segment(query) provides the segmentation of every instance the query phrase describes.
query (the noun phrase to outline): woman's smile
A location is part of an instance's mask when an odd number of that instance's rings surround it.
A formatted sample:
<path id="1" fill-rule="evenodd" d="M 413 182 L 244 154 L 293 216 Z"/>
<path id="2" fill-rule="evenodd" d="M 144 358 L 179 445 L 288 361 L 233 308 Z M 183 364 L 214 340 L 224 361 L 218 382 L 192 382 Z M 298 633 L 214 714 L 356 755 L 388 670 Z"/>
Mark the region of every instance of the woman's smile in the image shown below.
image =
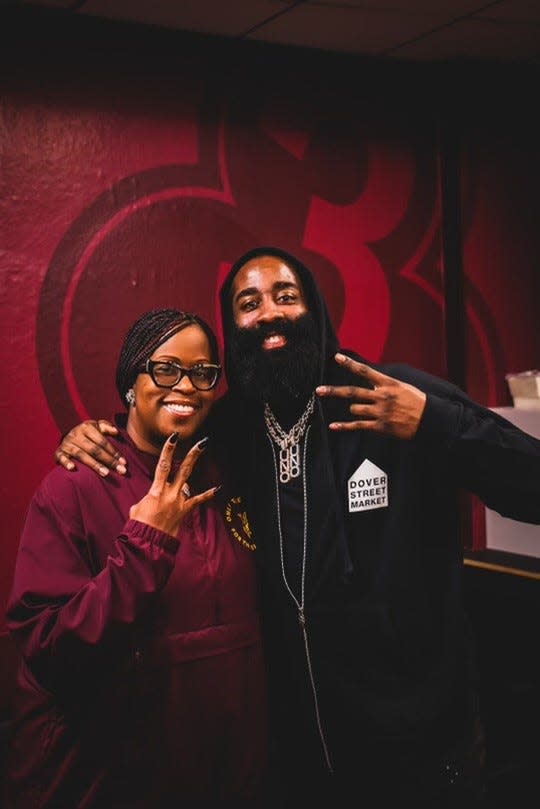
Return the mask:
<path id="1" fill-rule="evenodd" d="M 163 401 L 163 406 L 172 416 L 183 418 L 188 418 L 194 414 L 196 410 L 200 409 L 200 405 L 191 401 Z"/>

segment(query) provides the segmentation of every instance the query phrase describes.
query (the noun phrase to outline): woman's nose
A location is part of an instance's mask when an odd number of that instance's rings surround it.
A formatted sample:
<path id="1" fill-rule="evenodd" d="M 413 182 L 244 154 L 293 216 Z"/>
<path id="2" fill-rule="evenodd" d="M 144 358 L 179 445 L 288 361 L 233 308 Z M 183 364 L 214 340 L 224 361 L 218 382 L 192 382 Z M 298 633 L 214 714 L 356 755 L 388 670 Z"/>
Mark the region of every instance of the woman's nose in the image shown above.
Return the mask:
<path id="1" fill-rule="evenodd" d="M 180 390 L 186 393 L 191 393 L 196 390 L 196 389 L 188 375 L 184 373 L 179 381 L 173 386 L 175 390 Z"/>

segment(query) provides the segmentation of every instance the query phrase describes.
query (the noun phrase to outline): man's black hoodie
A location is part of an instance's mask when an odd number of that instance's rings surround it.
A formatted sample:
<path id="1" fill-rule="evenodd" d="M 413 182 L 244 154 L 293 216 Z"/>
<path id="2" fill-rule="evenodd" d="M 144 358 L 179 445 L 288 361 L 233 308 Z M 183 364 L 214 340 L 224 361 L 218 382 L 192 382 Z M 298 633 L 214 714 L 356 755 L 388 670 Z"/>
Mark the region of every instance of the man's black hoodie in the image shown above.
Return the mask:
<path id="1" fill-rule="evenodd" d="M 427 401 L 416 436 L 411 440 L 401 440 L 371 431 L 335 432 L 328 429 L 330 421 L 350 419 L 347 400 L 318 398 L 307 445 L 305 503 L 281 490 L 279 512 L 272 452 L 260 405 L 242 398 L 227 343 L 232 326 L 231 285 L 238 270 L 251 259 L 266 254 L 281 259 L 298 274 L 309 310 L 316 318 L 321 348 L 320 384 L 365 386 L 366 382 L 333 360 L 338 344 L 326 307 L 310 271 L 296 258 L 277 248 L 261 247 L 247 253 L 234 264 L 220 291 L 225 343 L 225 367 L 229 390 L 218 409 L 227 424 L 228 454 L 238 471 L 256 541 L 262 581 L 262 605 L 268 655 L 272 707 L 279 743 L 299 773 L 313 773 L 330 765 L 335 773 L 362 778 L 383 768 L 387 773 L 408 771 L 411 778 L 430 761 L 435 771 L 450 749 L 463 737 L 475 713 L 474 654 L 461 594 L 462 558 L 457 501 L 460 489 L 476 493 L 491 508 L 512 519 L 540 523 L 540 443 L 473 401 L 453 385 L 405 365 L 372 366 L 427 393 Z M 305 606 L 308 648 L 283 576 L 300 593 L 304 508 L 307 515 Z M 278 516 L 282 526 L 284 563 L 280 555 Z M 359 356 L 346 349 L 338 349 L 355 359 Z"/>

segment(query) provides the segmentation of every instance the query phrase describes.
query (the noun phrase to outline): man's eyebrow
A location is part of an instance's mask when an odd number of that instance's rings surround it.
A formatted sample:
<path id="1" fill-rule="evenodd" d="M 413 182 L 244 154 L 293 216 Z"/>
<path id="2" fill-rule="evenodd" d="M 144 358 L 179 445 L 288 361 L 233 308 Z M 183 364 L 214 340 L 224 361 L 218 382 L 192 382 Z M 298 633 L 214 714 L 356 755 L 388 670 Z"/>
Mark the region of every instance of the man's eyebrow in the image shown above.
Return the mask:
<path id="1" fill-rule="evenodd" d="M 234 302 L 235 302 L 242 298 L 257 294 L 259 291 L 257 287 L 248 287 L 238 292 L 234 297 Z"/>
<path id="2" fill-rule="evenodd" d="M 299 290 L 300 288 L 298 283 L 292 280 L 288 281 L 278 281 L 273 284 L 273 290 L 280 290 L 290 288 L 294 288 Z"/>
<path id="3" fill-rule="evenodd" d="M 272 286 L 272 291 L 279 291 L 285 289 L 293 288 L 300 291 L 299 284 L 292 280 L 288 281 L 276 281 Z M 240 291 L 235 295 L 234 300 L 236 302 L 241 299 L 253 295 L 260 294 L 260 291 L 258 287 L 248 287 Z"/>

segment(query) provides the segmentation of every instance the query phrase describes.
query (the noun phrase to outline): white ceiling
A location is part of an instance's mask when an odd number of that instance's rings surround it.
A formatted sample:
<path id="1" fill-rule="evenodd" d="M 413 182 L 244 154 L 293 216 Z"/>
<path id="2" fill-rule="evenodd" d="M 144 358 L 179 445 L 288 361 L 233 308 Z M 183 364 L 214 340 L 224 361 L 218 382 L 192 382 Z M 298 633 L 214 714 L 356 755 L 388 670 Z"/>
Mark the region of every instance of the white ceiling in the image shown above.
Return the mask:
<path id="1" fill-rule="evenodd" d="M 519 63 L 540 63 L 540 0 L 412 0 L 33 0 L 32 4 L 68 9 L 73 13 L 136 22 L 228 37 L 413 61 L 471 60 L 491 60 Z"/>

